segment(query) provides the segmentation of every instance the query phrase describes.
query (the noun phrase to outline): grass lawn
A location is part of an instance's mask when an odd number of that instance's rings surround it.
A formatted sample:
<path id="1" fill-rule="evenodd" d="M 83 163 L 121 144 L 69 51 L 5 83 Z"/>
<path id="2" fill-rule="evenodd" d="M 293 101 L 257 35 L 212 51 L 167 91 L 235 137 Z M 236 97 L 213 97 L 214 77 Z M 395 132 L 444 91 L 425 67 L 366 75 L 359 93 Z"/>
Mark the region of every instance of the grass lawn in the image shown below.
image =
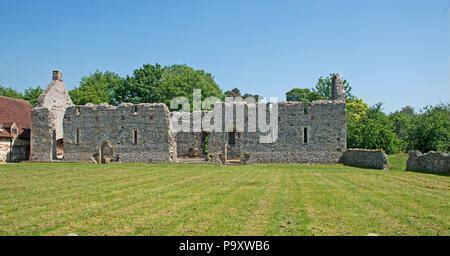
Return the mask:
<path id="1" fill-rule="evenodd" d="M 405 156 L 391 156 L 391 170 L 386 171 L 362 169 L 335 165 L 276 164 L 264 165 L 222 166 L 202 164 L 118 164 L 104 165 L 82 164 L 47 164 L 29 163 L 0 165 L 0 235 L 65 235 L 71 233 L 82 235 L 365 235 L 372 233 L 383 235 L 450 235 L 450 177 L 402 171 L 405 163 Z"/>

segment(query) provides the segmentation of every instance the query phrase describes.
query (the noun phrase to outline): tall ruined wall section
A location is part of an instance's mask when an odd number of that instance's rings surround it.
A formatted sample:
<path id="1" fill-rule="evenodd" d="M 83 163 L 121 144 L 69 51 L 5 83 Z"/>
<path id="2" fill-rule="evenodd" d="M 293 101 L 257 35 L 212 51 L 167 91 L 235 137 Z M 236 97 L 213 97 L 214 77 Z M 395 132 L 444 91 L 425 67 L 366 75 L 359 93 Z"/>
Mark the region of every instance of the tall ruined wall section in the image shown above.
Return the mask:
<path id="1" fill-rule="evenodd" d="M 31 114 L 32 118 L 32 124 L 30 140 L 30 161 L 48 162 L 53 160 L 51 159 L 56 159 L 56 144 L 54 128 L 55 126 L 55 119 L 53 114 L 48 108 L 42 107 L 38 107 L 33 109 Z"/>
<path id="2" fill-rule="evenodd" d="M 268 163 L 272 162 L 281 163 L 337 163 L 346 148 L 347 129 L 346 122 L 346 110 L 344 101 L 315 101 L 309 105 L 299 102 L 284 102 L 278 104 L 278 139 L 272 143 L 259 143 L 259 136 L 263 134 L 258 132 L 254 133 L 244 132 L 241 139 L 241 161 L 244 163 Z"/>
<path id="3" fill-rule="evenodd" d="M 68 93 L 65 89 L 64 83 L 62 79 L 62 74 L 58 71 L 53 71 L 53 78 L 46 90 L 42 93 L 38 99 L 39 104 L 37 105 L 40 107 L 44 107 L 48 109 L 52 112 L 55 121 L 54 124 L 55 125 L 54 129 L 56 133 L 56 140 L 64 138 L 63 124 L 63 120 L 65 111 L 67 107 L 73 106 L 73 103 Z"/>
<path id="4" fill-rule="evenodd" d="M 65 89 L 62 74 L 58 71 L 53 71 L 52 80 L 45 91 L 38 97 L 38 107 L 32 111 L 32 119 L 30 144 L 30 160 L 35 161 L 48 162 L 53 160 L 57 160 L 56 149 L 57 140 L 64 138 L 63 121 L 65 112 L 67 107 L 74 106 L 68 93 Z"/>
<path id="5" fill-rule="evenodd" d="M 104 104 L 96 105 L 88 104 L 84 106 L 79 106 L 69 107 L 66 111 L 64 119 L 64 160 L 70 162 L 114 161 L 123 162 L 173 162 L 176 158 L 176 142 L 171 130 L 170 117 L 170 113 L 166 105 L 161 103 L 155 104 L 150 104 L 149 103 L 136 105 L 130 104 L 122 104 L 117 107 Z"/>

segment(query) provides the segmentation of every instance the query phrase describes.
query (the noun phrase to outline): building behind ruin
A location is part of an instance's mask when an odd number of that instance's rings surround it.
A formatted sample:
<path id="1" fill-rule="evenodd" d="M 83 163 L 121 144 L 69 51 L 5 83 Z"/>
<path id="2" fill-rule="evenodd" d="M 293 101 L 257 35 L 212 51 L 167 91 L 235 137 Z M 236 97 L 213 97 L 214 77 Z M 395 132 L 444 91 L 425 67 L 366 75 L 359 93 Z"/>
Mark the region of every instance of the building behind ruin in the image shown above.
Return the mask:
<path id="1" fill-rule="evenodd" d="M 32 115 L 31 160 L 43 161 L 92 162 L 100 163 L 117 162 L 179 162 L 188 159 L 196 159 L 213 162 L 227 163 L 231 161 L 243 163 L 337 163 L 346 149 L 347 134 L 345 100 L 343 81 L 338 75 L 333 78 L 332 99 L 316 101 L 311 103 L 293 102 L 278 102 L 278 138 L 272 143 L 261 143 L 259 139 L 264 133 L 245 130 L 211 131 L 205 130 L 175 133 L 173 127 L 179 120 L 173 116 L 188 116 L 191 120 L 193 113 L 170 113 L 166 105 L 161 103 L 131 104 L 125 103 L 118 106 L 88 104 L 74 107 L 65 89 L 59 72 L 54 72 L 53 79 L 46 91 L 39 99 L 40 105 L 34 109 Z M 219 103 L 216 107 L 235 109 L 239 106 L 244 108 L 245 126 L 256 117 L 254 112 L 249 110 L 254 105 L 243 103 Z M 225 116 L 214 115 L 214 110 L 208 113 L 225 123 Z M 203 112 L 199 115 L 203 116 L 209 112 Z M 236 123 L 235 115 L 231 122 Z"/>
<path id="2" fill-rule="evenodd" d="M 0 96 L 0 162 L 16 162 L 29 159 L 30 150 L 30 138 L 31 116 L 32 107 L 29 102 L 22 100 Z"/>

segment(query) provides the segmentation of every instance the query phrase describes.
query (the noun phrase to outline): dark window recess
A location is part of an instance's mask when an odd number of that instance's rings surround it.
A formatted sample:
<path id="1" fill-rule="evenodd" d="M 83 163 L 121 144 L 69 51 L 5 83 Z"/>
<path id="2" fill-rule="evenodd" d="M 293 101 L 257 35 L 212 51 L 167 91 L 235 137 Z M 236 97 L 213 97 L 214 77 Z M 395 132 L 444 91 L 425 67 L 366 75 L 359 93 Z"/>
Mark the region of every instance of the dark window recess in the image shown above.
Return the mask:
<path id="1" fill-rule="evenodd" d="M 138 106 L 136 104 L 134 107 L 134 111 L 136 114 L 138 110 Z"/>
<path id="2" fill-rule="evenodd" d="M 303 141 L 305 144 L 308 143 L 308 131 L 306 127 L 304 128 L 303 137 Z"/>
<path id="3" fill-rule="evenodd" d="M 304 114 L 307 115 L 308 113 L 308 107 L 305 105 L 303 109 L 304 110 Z"/>
<path id="4" fill-rule="evenodd" d="M 134 130 L 133 141 L 134 144 L 137 144 L 137 130 Z"/>
<path id="5" fill-rule="evenodd" d="M 234 132 L 229 132 L 228 135 L 228 145 L 235 145 L 236 143 L 236 133 Z"/>
<path id="6" fill-rule="evenodd" d="M 79 144 L 80 142 L 80 132 L 78 128 L 76 131 L 76 143 Z"/>

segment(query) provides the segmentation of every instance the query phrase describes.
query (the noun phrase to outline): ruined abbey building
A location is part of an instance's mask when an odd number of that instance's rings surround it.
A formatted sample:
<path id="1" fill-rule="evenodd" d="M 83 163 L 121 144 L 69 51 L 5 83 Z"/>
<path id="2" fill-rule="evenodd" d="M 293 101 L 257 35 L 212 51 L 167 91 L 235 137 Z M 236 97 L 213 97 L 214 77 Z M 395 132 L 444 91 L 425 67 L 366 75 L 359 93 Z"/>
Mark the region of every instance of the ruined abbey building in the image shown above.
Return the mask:
<path id="1" fill-rule="evenodd" d="M 278 103 L 278 138 L 272 143 L 260 143 L 261 132 L 249 132 L 246 128 L 243 132 L 235 131 L 217 132 L 213 131 L 189 132 L 174 132 L 173 126 L 178 120 L 165 104 L 160 103 L 132 104 L 125 103 L 118 106 L 87 104 L 83 106 L 74 106 L 64 86 L 61 73 L 55 71 L 49 87 L 39 98 L 39 106 L 32 111 L 31 160 L 47 162 L 55 161 L 104 163 L 113 162 L 179 162 L 188 159 L 221 163 L 228 163 L 232 161 L 243 163 L 337 163 L 346 149 L 347 133 L 344 89 L 342 79 L 338 76 L 333 77 L 332 99 L 316 101 L 309 104 L 298 102 L 286 102 Z M 250 105 L 244 104 L 245 111 L 244 121 L 253 120 L 255 113 L 249 110 Z M 223 107 L 237 108 L 236 103 L 219 103 Z M 225 117 L 215 115 L 214 118 L 222 118 L 223 125 Z M 181 113 L 190 117 L 193 113 Z"/>

